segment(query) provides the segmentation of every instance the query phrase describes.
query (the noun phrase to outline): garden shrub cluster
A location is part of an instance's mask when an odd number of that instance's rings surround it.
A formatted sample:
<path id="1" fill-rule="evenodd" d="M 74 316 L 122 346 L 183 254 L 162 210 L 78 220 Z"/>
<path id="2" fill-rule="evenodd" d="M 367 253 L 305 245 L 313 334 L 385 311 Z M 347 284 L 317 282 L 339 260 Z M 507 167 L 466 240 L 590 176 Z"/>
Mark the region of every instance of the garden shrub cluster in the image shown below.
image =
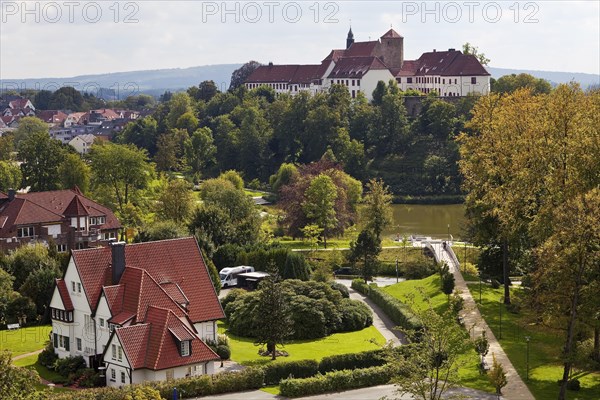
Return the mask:
<path id="1" fill-rule="evenodd" d="M 386 365 L 361 369 L 335 371 L 329 372 L 323 375 L 320 374 L 313 377 L 305 378 L 291 378 L 285 379 L 280 382 L 280 392 L 283 397 L 295 397 L 316 395 L 331 392 L 335 392 L 385 384 L 389 382 L 392 377 L 392 369 Z"/>
<path id="2" fill-rule="evenodd" d="M 378 350 L 374 350 L 357 353 L 342 354 L 329 356 L 322 359 L 319 364 L 318 369 L 319 373 L 325 373 L 336 370 L 371 368 L 371 367 L 384 365 L 386 362 L 384 350 Z"/>
<path id="3" fill-rule="evenodd" d="M 399 275 L 409 280 L 426 278 L 436 272 L 436 263 L 429 260 L 420 260 L 418 261 L 411 261 L 399 264 Z M 378 267 L 378 274 L 384 276 L 396 276 L 396 267 L 395 263 L 391 263 L 381 262 Z"/>
<path id="4" fill-rule="evenodd" d="M 380 290 L 377 286 L 367 285 L 360 279 L 356 279 L 352 281 L 352 288 L 360 292 L 368 297 L 384 311 L 384 312 L 396 325 L 408 330 L 419 330 L 421 327 L 421 323 L 417 317 L 413 314 L 408 306 L 384 291 Z"/>
<path id="5" fill-rule="evenodd" d="M 326 283 L 311 281 L 285 280 L 281 284 L 292 313 L 291 317 L 294 333 L 291 339 L 312 339 L 326 336 L 332 333 L 360 330 L 372 324 L 372 312 L 364 303 L 346 298 L 344 298 L 339 290 L 334 289 Z M 258 306 L 259 291 L 251 292 L 233 291 L 224 298 L 222 303 L 229 322 L 229 330 L 234 334 L 247 337 L 256 337 L 258 316 L 261 311 Z"/>
<path id="6" fill-rule="evenodd" d="M 38 392 L 38 400 L 161 400 L 160 394 L 157 390 L 145 385 L 131 385 L 123 388 L 101 388 L 64 392 L 48 392 L 50 391 Z"/>

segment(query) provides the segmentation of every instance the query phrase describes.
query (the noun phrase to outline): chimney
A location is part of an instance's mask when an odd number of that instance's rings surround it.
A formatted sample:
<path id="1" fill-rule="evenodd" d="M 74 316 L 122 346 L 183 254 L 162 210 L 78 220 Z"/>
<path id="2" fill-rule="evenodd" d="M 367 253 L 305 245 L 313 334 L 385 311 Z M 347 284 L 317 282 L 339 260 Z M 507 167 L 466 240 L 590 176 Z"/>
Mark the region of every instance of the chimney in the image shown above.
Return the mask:
<path id="1" fill-rule="evenodd" d="M 449 48 L 449 50 L 447 51 L 451 52 L 455 51 L 455 48 Z"/>
<path id="2" fill-rule="evenodd" d="M 436 53 L 436 49 L 433 49 L 433 52 Z"/>
<path id="3" fill-rule="evenodd" d="M 269 62 L 268 65 L 269 67 L 273 67 L 273 62 Z"/>
<path id="4" fill-rule="evenodd" d="M 8 201 L 10 202 L 14 200 L 16 195 L 16 190 L 11 188 L 9 189 L 8 190 Z"/>
<path id="5" fill-rule="evenodd" d="M 123 273 L 125 268 L 125 242 L 113 242 L 109 245 L 111 246 L 112 260 L 112 284 L 114 285 L 118 284 Z"/>

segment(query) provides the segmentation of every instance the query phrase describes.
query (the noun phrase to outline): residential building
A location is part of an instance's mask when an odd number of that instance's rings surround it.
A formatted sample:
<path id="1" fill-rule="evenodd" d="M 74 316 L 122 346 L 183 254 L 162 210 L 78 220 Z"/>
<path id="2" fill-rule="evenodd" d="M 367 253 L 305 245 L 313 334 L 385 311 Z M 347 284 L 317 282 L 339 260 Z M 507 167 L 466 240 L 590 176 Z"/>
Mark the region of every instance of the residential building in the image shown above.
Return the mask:
<path id="1" fill-rule="evenodd" d="M 391 28 L 376 41 L 355 42 L 351 28 L 346 39 L 346 49 L 334 49 L 317 65 L 273 65 L 273 63 L 258 67 L 248 78 L 244 84 L 250 89 L 265 85 L 274 89 L 276 93 L 284 93 L 295 94 L 301 91 L 308 91 L 312 94 L 327 91 L 334 83 L 346 86 L 353 99 L 361 91 L 370 101 L 374 89 L 379 81 L 387 82 L 392 79 L 396 80 L 401 90 L 405 91 L 411 89 L 427 94 L 435 90 L 439 96 L 447 97 L 464 96 L 471 94 L 488 94 L 490 89 L 490 75 L 475 57 L 453 49 L 423 53 L 417 60 L 404 60 L 404 38 Z"/>
<path id="2" fill-rule="evenodd" d="M 111 210 L 84 196 L 77 187 L 71 190 L 63 190 L 18 194 L 13 190 L 9 190 L 8 194 L 0 193 L 0 250 L 5 252 L 30 243 L 40 242 L 45 244 L 54 243 L 60 252 L 97 246 L 107 245 L 109 242 L 117 239 L 121 224 Z"/>
<path id="3" fill-rule="evenodd" d="M 82 134 L 84 135 L 79 135 L 70 140 L 68 144 L 74 148 L 79 154 L 87 154 L 91 148 L 94 143 L 96 136 L 92 134 Z"/>
<path id="4" fill-rule="evenodd" d="M 52 341 L 59 358 L 82 355 L 90 367 L 105 366 L 107 386 L 119 386 L 146 381 L 165 380 L 214 372 L 214 361 L 220 358 L 206 345 L 205 340 L 216 340 L 218 319 L 224 318 L 224 314 L 202 255 L 194 237 L 126 245 L 122 241 L 107 247 L 73 251 L 70 262 L 62 279 L 57 279 L 50 306 L 52 319 Z"/>

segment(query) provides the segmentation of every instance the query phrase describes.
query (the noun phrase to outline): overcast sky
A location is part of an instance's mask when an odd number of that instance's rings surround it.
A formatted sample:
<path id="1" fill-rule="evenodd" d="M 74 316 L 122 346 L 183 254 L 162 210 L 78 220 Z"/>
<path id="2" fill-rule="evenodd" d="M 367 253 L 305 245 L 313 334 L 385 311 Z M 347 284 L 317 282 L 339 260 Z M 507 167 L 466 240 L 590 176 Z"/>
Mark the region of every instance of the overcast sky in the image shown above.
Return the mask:
<path id="1" fill-rule="evenodd" d="M 330 2 L 296 1 L 217 2 L 205 1 L 65 1 L 28 1 L 26 11 L 21 1 L 0 0 L 0 79 L 48 77 L 66 77 L 87 74 L 245 62 L 252 59 L 262 62 L 287 63 L 319 63 L 332 48 L 344 48 L 350 20 L 356 41 L 376 40 L 391 27 L 404 36 L 405 59 L 416 59 L 423 52 L 435 49 L 461 48 L 464 42 L 471 42 L 487 55 L 494 67 L 594 73 L 600 73 L 600 1 L 466 1 L 444 2 L 400 1 L 334 1 Z"/>

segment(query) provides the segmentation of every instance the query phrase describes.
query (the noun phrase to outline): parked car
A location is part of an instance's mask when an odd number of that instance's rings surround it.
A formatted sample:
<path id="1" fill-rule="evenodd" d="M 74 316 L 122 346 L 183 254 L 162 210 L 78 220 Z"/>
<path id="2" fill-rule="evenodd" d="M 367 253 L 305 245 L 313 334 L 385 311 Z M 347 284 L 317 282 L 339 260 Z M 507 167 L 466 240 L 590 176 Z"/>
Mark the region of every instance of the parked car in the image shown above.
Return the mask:
<path id="1" fill-rule="evenodd" d="M 339 275 L 357 275 L 358 273 L 353 268 L 349 267 L 343 267 L 334 271 L 334 275 L 338 276 Z"/>

